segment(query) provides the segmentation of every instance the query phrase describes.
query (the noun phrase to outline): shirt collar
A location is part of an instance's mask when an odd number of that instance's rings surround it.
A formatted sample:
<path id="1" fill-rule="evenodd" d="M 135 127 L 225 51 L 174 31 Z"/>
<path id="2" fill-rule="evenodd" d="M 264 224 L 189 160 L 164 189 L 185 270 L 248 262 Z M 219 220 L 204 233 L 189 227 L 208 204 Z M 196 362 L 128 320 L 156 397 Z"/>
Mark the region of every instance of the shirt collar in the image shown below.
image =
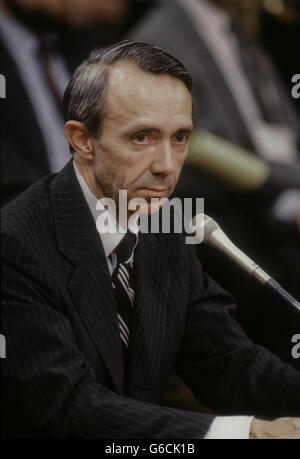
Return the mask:
<path id="1" fill-rule="evenodd" d="M 106 257 L 109 257 L 124 237 L 126 232 L 116 220 L 112 214 L 108 212 L 107 217 L 109 221 L 109 225 L 112 225 L 112 228 L 119 228 L 119 232 L 113 232 L 99 233 L 104 249 Z M 98 201 L 97 197 L 93 194 L 79 170 L 77 166 L 73 160 L 74 169 L 80 186 L 92 214 L 95 222 L 96 223 L 98 217 L 104 211 L 100 210 L 97 210 L 96 206 Z M 138 233 L 138 229 L 136 225 L 136 218 L 129 227 L 131 231 L 137 234 Z"/>

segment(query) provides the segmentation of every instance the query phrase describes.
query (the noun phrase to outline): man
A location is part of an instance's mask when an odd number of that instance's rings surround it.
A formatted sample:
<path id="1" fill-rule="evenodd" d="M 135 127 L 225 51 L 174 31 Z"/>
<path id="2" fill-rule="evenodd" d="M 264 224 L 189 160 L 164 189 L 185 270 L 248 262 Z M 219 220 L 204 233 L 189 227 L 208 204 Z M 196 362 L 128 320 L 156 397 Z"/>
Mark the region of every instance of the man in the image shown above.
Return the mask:
<path id="1" fill-rule="evenodd" d="M 267 351 L 251 342 L 231 316 L 233 305 L 232 298 L 204 273 L 190 245 L 186 245 L 183 234 L 135 234 L 128 230 L 126 235 L 98 233 L 95 223 L 98 219 L 97 199 L 111 198 L 119 208 L 119 190 L 126 190 L 129 198 L 144 198 L 151 212 L 151 198 L 171 196 L 187 153 L 192 126 L 192 79 L 181 63 L 160 49 L 143 43 L 124 42 L 93 53 L 75 72 L 64 95 L 65 132 L 74 154 L 74 165 L 71 161 L 61 172 L 44 178 L 3 209 L 3 275 L 2 332 L 6 339 L 7 358 L 3 362 L 3 406 L 4 436 L 9 437 L 137 438 L 201 438 L 240 437 L 249 438 L 300 437 L 299 418 L 289 418 L 267 421 L 245 417 L 222 418 L 211 414 L 194 413 L 158 406 L 174 368 L 201 401 L 218 413 L 255 415 L 268 417 L 300 415 L 299 374 Z M 134 242 L 127 252 L 129 238 Z"/>

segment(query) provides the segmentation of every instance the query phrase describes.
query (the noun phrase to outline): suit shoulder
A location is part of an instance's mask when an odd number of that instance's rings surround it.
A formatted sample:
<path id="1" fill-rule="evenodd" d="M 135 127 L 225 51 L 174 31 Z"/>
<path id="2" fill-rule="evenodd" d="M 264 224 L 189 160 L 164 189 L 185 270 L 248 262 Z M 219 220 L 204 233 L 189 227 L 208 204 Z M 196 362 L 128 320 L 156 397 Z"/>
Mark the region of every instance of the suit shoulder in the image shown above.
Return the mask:
<path id="1" fill-rule="evenodd" d="M 25 239 L 29 235 L 34 238 L 35 234 L 41 232 L 42 228 L 51 225 L 51 209 L 49 195 L 49 188 L 56 174 L 50 174 L 38 181 L 27 189 L 16 198 L 4 206 L 1 210 L 1 232 L 10 236 L 17 238 Z"/>

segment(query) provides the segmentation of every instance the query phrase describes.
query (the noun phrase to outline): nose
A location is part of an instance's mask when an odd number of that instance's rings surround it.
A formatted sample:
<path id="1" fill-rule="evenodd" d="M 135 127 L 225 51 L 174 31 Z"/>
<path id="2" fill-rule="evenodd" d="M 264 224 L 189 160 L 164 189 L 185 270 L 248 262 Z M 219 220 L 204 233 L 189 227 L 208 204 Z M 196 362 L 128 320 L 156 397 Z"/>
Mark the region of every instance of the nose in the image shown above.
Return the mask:
<path id="1" fill-rule="evenodd" d="M 156 148 L 155 156 L 152 163 L 152 173 L 155 175 L 160 175 L 165 176 L 173 174 L 175 170 L 175 165 L 173 152 L 172 147 L 168 141 L 161 143 L 160 148 Z"/>

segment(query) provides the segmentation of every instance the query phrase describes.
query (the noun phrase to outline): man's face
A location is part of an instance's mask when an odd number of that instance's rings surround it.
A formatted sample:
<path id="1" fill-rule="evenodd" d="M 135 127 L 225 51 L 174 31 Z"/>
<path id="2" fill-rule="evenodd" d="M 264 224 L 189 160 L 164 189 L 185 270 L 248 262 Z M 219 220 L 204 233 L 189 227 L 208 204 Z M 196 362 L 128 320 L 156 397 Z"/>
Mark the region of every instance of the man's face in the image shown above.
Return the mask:
<path id="1" fill-rule="evenodd" d="M 101 126 L 101 134 L 99 139 L 93 139 L 94 155 L 93 170 L 98 198 L 105 196 L 114 199 L 117 204 L 119 189 L 127 190 L 128 200 L 138 197 L 143 198 L 149 202 L 151 198 L 161 198 L 170 196 L 175 187 L 188 151 L 189 137 L 192 131 L 192 100 L 189 91 L 181 81 L 166 75 L 154 75 L 143 71 L 131 63 L 123 62 L 117 64 L 110 69 L 109 79 L 105 103 L 106 113 Z"/>

